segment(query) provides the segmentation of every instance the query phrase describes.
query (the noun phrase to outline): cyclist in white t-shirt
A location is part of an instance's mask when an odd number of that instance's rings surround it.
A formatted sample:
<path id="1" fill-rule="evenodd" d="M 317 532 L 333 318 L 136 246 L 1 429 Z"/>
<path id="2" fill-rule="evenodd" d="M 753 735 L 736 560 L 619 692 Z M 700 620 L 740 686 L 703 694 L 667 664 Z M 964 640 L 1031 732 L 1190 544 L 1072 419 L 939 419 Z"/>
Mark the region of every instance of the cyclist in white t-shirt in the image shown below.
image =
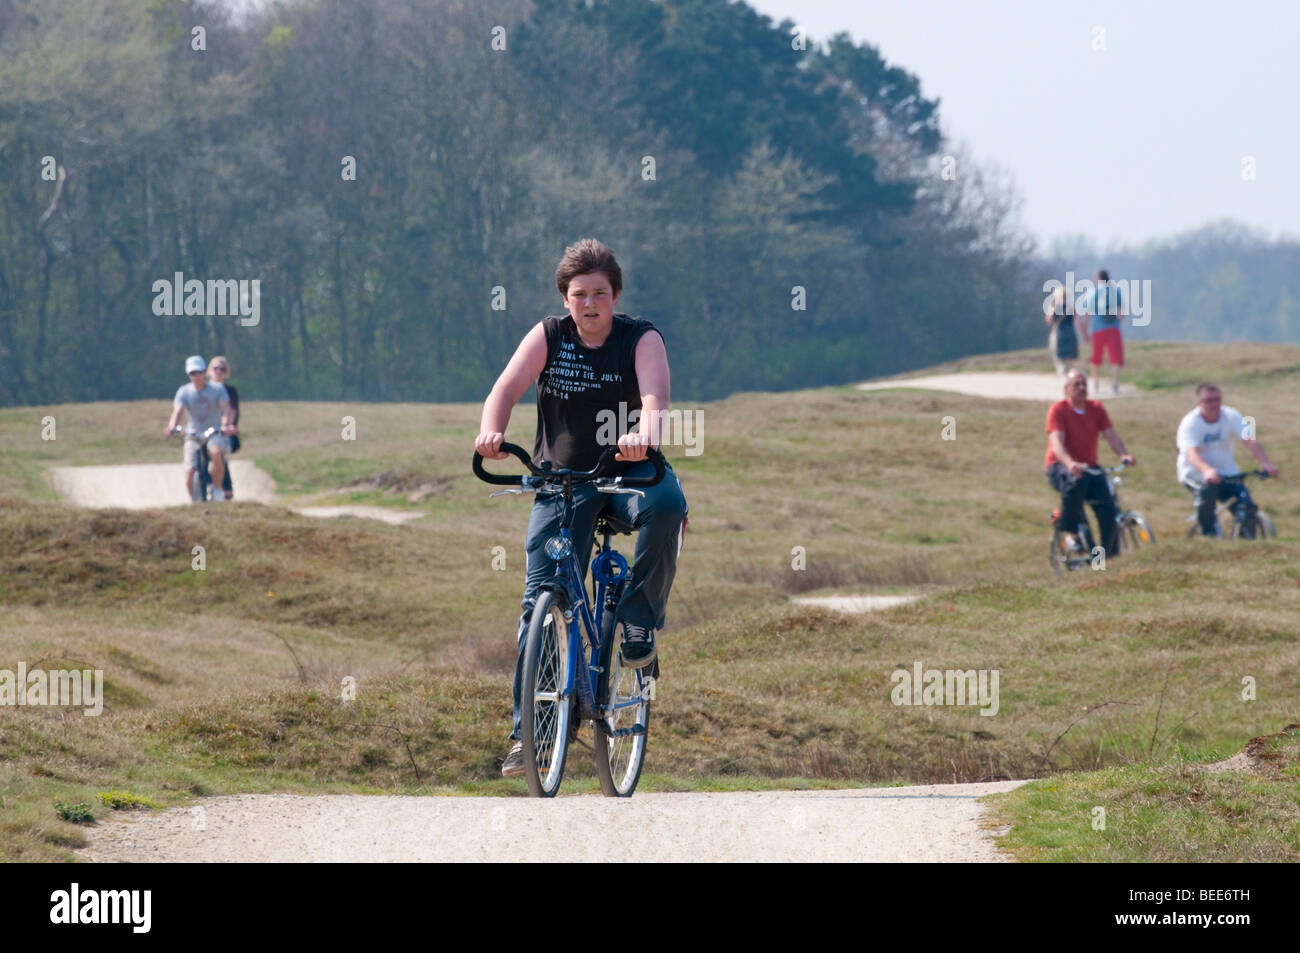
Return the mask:
<path id="1" fill-rule="evenodd" d="M 1193 492 L 1201 534 L 1209 536 L 1220 535 L 1214 510 L 1220 501 L 1237 500 L 1243 506 L 1251 502 L 1243 481 L 1227 479 L 1240 474 L 1235 461 L 1235 442 L 1238 438 L 1252 453 L 1270 476 L 1276 476 L 1279 470 L 1272 464 L 1250 428 L 1245 427 L 1242 415 L 1234 408 L 1223 405 L 1221 391 L 1217 385 L 1206 382 L 1197 386 L 1198 406 L 1184 416 L 1177 430 L 1177 475 L 1180 482 Z"/>

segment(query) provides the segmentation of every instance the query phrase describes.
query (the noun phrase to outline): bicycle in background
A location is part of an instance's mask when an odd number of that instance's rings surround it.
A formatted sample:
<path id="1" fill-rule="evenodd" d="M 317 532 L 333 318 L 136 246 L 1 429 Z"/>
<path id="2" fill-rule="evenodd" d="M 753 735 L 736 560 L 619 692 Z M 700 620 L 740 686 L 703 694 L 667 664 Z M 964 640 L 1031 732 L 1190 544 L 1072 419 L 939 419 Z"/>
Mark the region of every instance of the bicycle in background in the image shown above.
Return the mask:
<path id="1" fill-rule="evenodd" d="M 1233 539 L 1266 539 L 1277 535 L 1270 517 L 1262 511 L 1247 493 L 1245 500 L 1240 495 L 1231 500 L 1220 501 L 1216 510 L 1215 519 L 1216 526 L 1222 527 L 1221 516 L 1231 512 L 1232 522 L 1228 535 L 1219 531 L 1220 536 L 1227 535 Z M 1220 478 L 1223 484 L 1236 483 L 1244 484 L 1247 478 L 1270 479 L 1269 472 L 1262 470 L 1254 470 Z M 1200 535 L 1197 515 L 1194 513 L 1186 519 L 1191 524 L 1187 532 L 1188 539 Z"/>

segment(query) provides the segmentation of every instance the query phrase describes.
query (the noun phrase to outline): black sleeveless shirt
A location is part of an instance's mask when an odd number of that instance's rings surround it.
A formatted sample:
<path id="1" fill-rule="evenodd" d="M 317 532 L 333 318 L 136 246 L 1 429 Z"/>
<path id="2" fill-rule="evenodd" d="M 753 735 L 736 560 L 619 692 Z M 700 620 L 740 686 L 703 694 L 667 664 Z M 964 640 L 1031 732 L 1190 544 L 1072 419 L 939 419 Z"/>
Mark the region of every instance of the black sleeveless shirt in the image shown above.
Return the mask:
<path id="1" fill-rule="evenodd" d="M 637 418 L 626 420 L 632 411 L 641 409 L 640 389 L 635 369 L 635 348 L 640 339 L 648 330 L 658 332 L 651 322 L 615 312 L 610 334 L 598 349 L 583 345 L 571 316 L 547 316 L 543 322 L 547 345 L 547 362 L 537 380 L 537 431 L 533 456 L 535 466 L 547 460 L 555 467 L 591 470 L 607 446 L 616 446 L 617 437 L 636 428 Z"/>

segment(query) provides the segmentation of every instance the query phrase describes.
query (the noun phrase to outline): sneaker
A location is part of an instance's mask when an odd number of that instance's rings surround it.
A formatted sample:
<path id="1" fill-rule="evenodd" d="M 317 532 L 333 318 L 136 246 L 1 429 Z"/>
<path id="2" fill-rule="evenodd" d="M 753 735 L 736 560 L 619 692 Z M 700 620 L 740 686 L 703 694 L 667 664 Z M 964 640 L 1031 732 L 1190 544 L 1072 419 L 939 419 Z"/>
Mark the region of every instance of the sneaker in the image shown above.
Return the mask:
<path id="1" fill-rule="evenodd" d="M 631 668 L 638 669 L 648 665 L 656 659 L 656 651 L 653 635 L 653 630 L 624 622 L 623 637 L 621 645 L 621 654 L 625 665 Z"/>
<path id="2" fill-rule="evenodd" d="M 501 773 L 503 777 L 518 777 L 524 775 L 524 755 L 521 741 L 516 741 L 503 762 Z"/>

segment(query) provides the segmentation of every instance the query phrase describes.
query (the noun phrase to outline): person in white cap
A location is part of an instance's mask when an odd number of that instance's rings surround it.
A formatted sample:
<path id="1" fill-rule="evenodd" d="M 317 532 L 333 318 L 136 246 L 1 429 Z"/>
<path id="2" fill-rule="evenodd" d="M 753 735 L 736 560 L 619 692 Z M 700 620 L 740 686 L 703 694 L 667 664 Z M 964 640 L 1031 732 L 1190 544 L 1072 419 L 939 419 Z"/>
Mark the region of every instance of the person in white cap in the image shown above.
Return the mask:
<path id="1" fill-rule="evenodd" d="M 223 384 L 207 381 L 205 376 L 206 364 L 202 356 L 188 357 L 184 366 L 191 381 L 179 388 L 174 399 L 174 409 L 165 432 L 169 436 L 177 428 L 182 412 L 187 413 L 183 461 L 186 465 L 185 491 L 188 497 L 195 474 L 202 435 L 209 430 L 213 431 L 206 441 L 214 500 L 225 500 L 222 484 L 225 473 L 225 458 L 229 447 L 227 434 L 235 432 L 228 394 Z"/>

